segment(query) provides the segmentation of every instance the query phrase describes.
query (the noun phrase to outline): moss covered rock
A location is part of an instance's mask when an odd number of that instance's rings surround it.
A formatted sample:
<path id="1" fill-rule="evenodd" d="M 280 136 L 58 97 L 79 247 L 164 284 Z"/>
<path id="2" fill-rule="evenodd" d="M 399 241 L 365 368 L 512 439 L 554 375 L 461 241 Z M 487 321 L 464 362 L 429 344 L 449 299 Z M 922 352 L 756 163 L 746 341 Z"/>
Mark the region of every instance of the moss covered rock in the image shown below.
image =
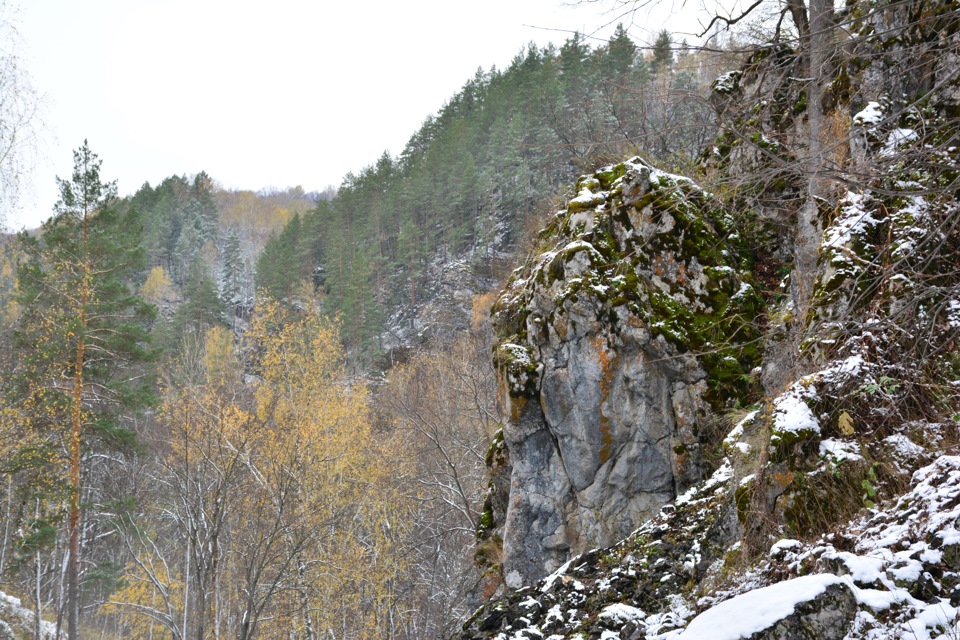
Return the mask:
<path id="1" fill-rule="evenodd" d="M 546 574 L 583 549 L 617 541 L 702 476 L 701 428 L 716 410 L 749 402 L 752 372 L 760 360 L 755 319 L 763 305 L 746 271 L 751 261 L 721 204 L 689 179 L 660 171 L 637 157 L 578 179 L 574 197 L 539 235 L 537 248 L 513 275 L 493 310 L 499 341 L 493 352 L 501 383 L 501 398 L 509 418 L 503 432 L 512 467 L 509 502 L 504 521 L 492 525 L 503 541 L 503 567 L 506 584 L 516 588 Z"/>

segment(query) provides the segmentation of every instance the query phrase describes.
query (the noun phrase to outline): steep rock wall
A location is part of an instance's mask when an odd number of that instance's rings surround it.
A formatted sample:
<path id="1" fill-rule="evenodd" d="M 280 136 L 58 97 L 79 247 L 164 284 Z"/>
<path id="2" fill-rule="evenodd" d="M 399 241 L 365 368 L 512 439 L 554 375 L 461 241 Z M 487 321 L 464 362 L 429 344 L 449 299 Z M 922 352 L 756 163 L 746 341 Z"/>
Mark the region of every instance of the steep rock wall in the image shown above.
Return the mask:
<path id="1" fill-rule="evenodd" d="M 711 197 L 686 178 L 669 175 L 635 158 L 578 180 L 578 193 L 539 236 L 539 247 L 513 276 L 493 311 L 500 341 L 494 354 L 501 381 L 501 397 L 508 420 L 502 431 L 510 466 L 509 487 L 492 486 L 492 495 L 509 496 L 503 516 L 491 501 L 481 538 L 502 541 L 502 573 L 508 587 L 516 588 L 546 574 L 583 549 L 616 543 L 701 476 L 700 434 L 712 419 L 712 410 L 749 392 L 751 373 L 759 362 L 755 329 L 751 324 L 760 304 L 756 292 L 741 274 L 742 258 L 730 220 Z"/>

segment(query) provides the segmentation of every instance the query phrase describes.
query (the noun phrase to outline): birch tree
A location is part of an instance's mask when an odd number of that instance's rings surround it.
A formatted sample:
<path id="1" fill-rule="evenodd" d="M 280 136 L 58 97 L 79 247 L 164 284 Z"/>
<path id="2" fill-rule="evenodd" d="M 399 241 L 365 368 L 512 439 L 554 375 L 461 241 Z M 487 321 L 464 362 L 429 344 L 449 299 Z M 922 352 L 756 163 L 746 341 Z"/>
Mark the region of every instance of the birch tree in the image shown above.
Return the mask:
<path id="1" fill-rule="evenodd" d="M 0 216 L 6 216 L 16 207 L 25 181 L 34 165 L 38 153 L 40 124 L 41 100 L 17 50 L 21 40 L 15 25 L 16 7 L 4 0 L 0 0 Z"/>
<path id="2" fill-rule="evenodd" d="M 153 622 L 176 638 L 238 637 L 397 638 L 410 611 L 402 606 L 406 501 L 399 489 L 404 465 L 391 436 L 373 431 L 364 387 L 347 379 L 336 327 L 313 312 L 292 313 L 266 300 L 257 309 L 242 352 L 234 346 L 231 332 L 216 326 L 207 331 L 201 352 L 182 354 L 178 374 L 171 378 L 160 419 L 165 432 L 162 462 L 154 471 L 159 490 L 152 505 L 116 525 L 129 550 L 125 589 L 111 598 L 110 611 L 137 614 L 139 627 Z M 244 368 L 257 380 L 251 387 L 243 384 Z M 240 352 L 249 356 L 241 365 Z"/>

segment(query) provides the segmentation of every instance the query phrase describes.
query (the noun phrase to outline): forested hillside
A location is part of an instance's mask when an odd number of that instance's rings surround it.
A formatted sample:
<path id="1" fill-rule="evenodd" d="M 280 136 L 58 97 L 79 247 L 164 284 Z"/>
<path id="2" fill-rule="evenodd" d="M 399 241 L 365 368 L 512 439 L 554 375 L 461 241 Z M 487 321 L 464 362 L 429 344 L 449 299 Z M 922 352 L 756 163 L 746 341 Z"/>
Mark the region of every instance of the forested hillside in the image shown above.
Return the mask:
<path id="1" fill-rule="evenodd" d="M 210 174 L 172 176 L 123 197 L 86 140 L 74 153 L 72 173 L 56 182 L 59 198 L 41 228 L 2 237 L 0 258 L 0 638 L 328 639 L 665 640 L 952 638 L 960 635 L 960 309 L 960 15 L 955 0 L 757 1 L 709 24 L 726 35 L 693 49 L 661 32 L 651 47 L 639 48 L 622 26 L 604 43 L 575 34 L 559 46 L 526 46 L 505 69 L 481 69 L 412 135 L 399 155 L 384 154 L 326 192 L 224 190 Z M 647 5 L 627 2 L 635 19 Z"/>
<path id="2" fill-rule="evenodd" d="M 299 190 L 273 194 L 223 193 L 203 173 L 192 180 L 174 177 L 122 200 L 100 173 L 101 159 L 85 144 L 75 152 L 73 175 L 59 182 L 61 195 L 53 216 L 37 232 L 6 239 L 3 248 L 2 401 L 0 459 L 5 477 L 0 558 L 3 592 L 20 597 L 8 603 L 20 626 L 38 635 L 203 638 L 223 634 L 244 638 L 328 634 L 345 637 L 421 637 L 451 628 L 472 588 L 470 544 L 484 480 L 482 461 L 494 418 L 492 373 L 487 362 L 489 298 L 479 300 L 472 330 L 446 341 L 444 360 L 426 349 L 394 372 L 392 384 L 372 401 L 369 388 L 346 370 L 340 323 L 324 316 L 319 306 L 280 304 L 264 292 L 252 298 L 249 265 L 258 245 L 310 204 Z"/>
<path id="3" fill-rule="evenodd" d="M 211 298 L 205 302 L 213 309 L 207 323 L 227 322 L 248 315 L 254 302 L 253 264 L 268 239 L 294 217 L 311 209 L 319 199 L 318 194 L 306 194 L 298 187 L 284 192 L 260 193 L 227 191 L 216 187 L 210 176 L 201 173 L 190 179 L 184 176 L 171 176 L 155 187 L 145 184 L 133 195 L 116 203 L 117 210 L 136 212 L 142 220 L 141 245 L 145 252 L 145 265 L 148 270 L 145 295 L 160 307 L 161 314 L 171 314 L 179 301 L 193 301 L 205 291 Z M 181 318 L 190 311 L 179 310 Z M 222 300 L 216 300 L 215 291 Z"/>
<path id="4" fill-rule="evenodd" d="M 41 229 L 5 238 L 0 266 L 2 396 L 0 461 L 5 477 L 0 558 L 1 590 L 21 598 L 12 610 L 35 637 L 263 637 L 422 638 L 448 634 L 486 597 L 475 570 L 473 544 L 487 486 L 485 460 L 498 425 L 489 317 L 493 288 L 569 179 L 601 160 L 639 150 L 678 166 L 691 162 L 714 130 L 704 98 L 710 66 L 662 33 L 653 51 L 641 51 L 620 27 L 610 41 L 593 48 L 578 34 L 559 47 L 526 47 L 505 70 L 480 71 L 412 136 L 399 157 L 387 155 L 347 178 L 336 192 L 306 194 L 300 188 L 255 193 L 224 190 L 209 175 L 173 176 L 121 198 L 87 142 L 75 152 L 73 175 L 58 182 L 61 198 Z M 455 288 L 455 306 L 440 293 L 444 286 Z M 369 375 L 391 366 L 385 379 Z"/>
<path id="5" fill-rule="evenodd" d="M 536 231 L 530 228 L 550 210 L 547 201 L 586 168 L 639 151 L 679 166 L 696 156 L 714 132 L 714 118 L 704 98 L 719 59 L 692 54 L 671 42 L 669 33 L 662 32 L 653 51 L 641 51 L 621 27 L 608 42 L 594 49 L 577 33 L 558 48 L 527 47 L 503 70 L 480 71 L 413 135 L 398 158 L 385 154 L 371 165 L 345 179 L 336 197 L 303 217 L 267 245 L 258 265 L 258 284 L 282 300 L 296 295 L 311 275 L 326 312 L 350 318 L 345 344 L 368 362 L 388 348 L 413 344 L 428 327 L 415 326 L 417 307 L 432 297 L 431 286 L 448 263 L 463 261 L 480 276 L 507 271 L 518 242 Z"/>

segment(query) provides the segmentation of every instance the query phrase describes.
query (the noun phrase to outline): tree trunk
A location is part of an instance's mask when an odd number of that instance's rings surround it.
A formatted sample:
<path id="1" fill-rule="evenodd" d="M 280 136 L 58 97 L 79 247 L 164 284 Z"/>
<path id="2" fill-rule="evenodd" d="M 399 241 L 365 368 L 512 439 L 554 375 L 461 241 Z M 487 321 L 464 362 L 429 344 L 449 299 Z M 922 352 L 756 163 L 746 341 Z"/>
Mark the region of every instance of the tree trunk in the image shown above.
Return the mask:
<path id="1" fill-rule="evenodd" d="M 825 115 L 822 108 L 823 89 L 830 81 L 829 57 L 833 33 L 833 0 L 809 0 L 808 29 L 806 39 L 807 87 L 807 154 L 808 160 L 804 169 L 807 173 L 807 199 L 801 208 L 798 217 L 795 243 L 796 299 L 800 318 L 804 317 L 812 295 L 817 265 L 818 249 L 822 233 L 820 214 L 821 205 L 829 196 L 829 160 L 824 141 Z"/>
<path id="2" fill-rule="evenodd" d="M 187 542 L 184 560 L 184 574 L 185 572 L 184 587 L 183 616 L 181 637 L 187 639 L 188 623 L 188 614 L 190 591 L 190 567 L 191 563 L 190 559 L 192 538 L 188 533 Z"/>
<path id="3" fill-rule="evenodd" d="M 89 292 L 90 265 L 87 259 L 87 238 L 88 232 L 87 211 L 83 216 L 83 235 L 79 319 L 73 386 L 73 404 L 71 414 L 70 460 L 70 473 L 71 491 L 70 495 L 68 561 L 67 623 L 69 640 L 79 640 L 79 593 L 80 513 L 81 481 L 80 474 L 83 385 L 83 372 L 85 352 L 86 308 Z"/>
<path id="4" fill-rule="evenodd" d="M 6 563 L 7 551 L 10 538 L 10 527 L 12 520 L 13 488 L 13 479 L 12 475 L 7 475 L 7 487 L 6 504 L 4 518 L 4 528 L 2 542 L 0 546 L 0 576 L 4 575 L 6 567 Z"/>
<path id="5" fill-rule="evenodd" d="M 39 550 L 35 557 L 35 565 L 36 575 L 34 600 L 35 598 L 35 607 L 34 636 L 35 640 L 42 640 L 41 628 L 42 624 L 41 584 L 41 564 Z"/>

